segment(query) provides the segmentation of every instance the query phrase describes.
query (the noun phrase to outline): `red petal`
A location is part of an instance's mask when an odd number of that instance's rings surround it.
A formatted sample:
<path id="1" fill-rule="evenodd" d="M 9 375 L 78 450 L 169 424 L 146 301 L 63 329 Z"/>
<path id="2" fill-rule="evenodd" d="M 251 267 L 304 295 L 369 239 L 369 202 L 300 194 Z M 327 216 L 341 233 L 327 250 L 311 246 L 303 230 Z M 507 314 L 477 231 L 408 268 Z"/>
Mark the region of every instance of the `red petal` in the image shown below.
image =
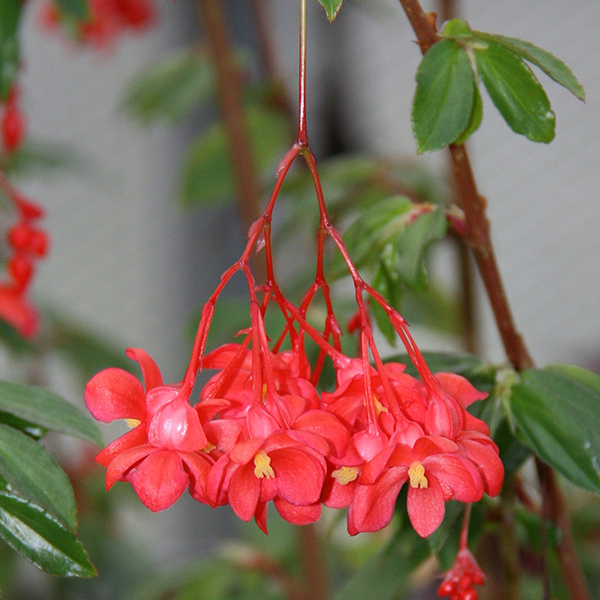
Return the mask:
<path id="1" fill-rule="evenodd" d="M 305 525 L 318 521 L 321 515 L 321 506 L 319 502 L 308 506 L 297 506 L 286 501 L 279 497 L 277 497 L 273 500 L 275 507 L 284 520 L 295 525 Z"/>
<path id="2" fill-rule="evenodd" d="M 388 525 L 392 518 L 397 498 L 401 488 L 407 479 L 406 469 L 401 468 L 391 468 L 383 474 L 374 485 L 358 485 L 354 499 L 348 511 L 348 530 L 351 536 L 361 532 L 372 532 L 377 531 Z"/>
<path id="3" fill-rule="evenodd" d="M 229 487 L 229 501 L 232 509 L 238 517 L 247 522 L 254 516 L 260 496 L 261 488 L 261 480 L 254 473 L 254 464 L 251 462 L 237 469 L 233 475 Z"/>
<path id="4" fill-rule="evenodd" d="M 159 367 L 157 365 L 147 352 L 139 348 L 127 348 L 126 353 L 129 358 L 138 362 L 141 368 L 144 380 L 145 386 L 147 392 L 156 387 L 162 386 L 163 382 Z"/>
<path id="5" fill-rule="evenodd" d="M 408 490 L 407 504 L 408 514 L 412 525 L 416 532 L 423 538 L 427 537 L 433 533 L 439 526 L 443 520 L 445 512 L 445 505 L 444 496 L 440 485 L 436 477 L 426 472 L 428 483 L 428 488 L 417 488 L 410 486 Z"/>
<path id="6" fill-rule="evenodd" d="M 148 443 L 145 425 L 139 425 L 129 432 L 118 438 L 97 454 L 94 460 L 106 468 L 112 460 L 119 454 L 133 447 L 146 444 Z"/>
<path id="7" fill-rule="evenodd" d="M 268 503 L 259 501 L 254 515 L 255 521 L 259 528 L 266 534 L 268 534 L 267 525 L 267 515 Z"/>
<path id="8" fill-rule="evenodd" d="M 107 468 L 105 485 L 107 490 L 113 486 L 115 482 L 123 478 L 126 471 L 131 468 L 134 464 L 138 462 L 156 450 L 153 446 L 147 444 L 133 447 L 123 452 L 114 458 Z"/>
<path id="9" fill-rule="evenodd" d="M 278 484 L 279 495 L 286 500 L 296 505 L 308 505 L 319 501 L 324 481 L 325 471 L 325 464 L 307 451 L 297 448 L 284 448 L 269 452 L 271 462 Z"/>
<path id="10" fill-rule="evenodd" d="M 493 444 L 485 444 L 474 440 L 464 439 L 460 441 L 468 459 L 477 467 L 484 484 L 484 489 L 487 494 L 493 497 L 497 496 L 500 492 L 503 484 L 504 474 L 504 468 L 497 451 Z"/>
<path id="11" fill-rule="evenodd" d="M 178 452 L 183 461 L 185 469 L 189 474 L 190 495 L 196 500 L 202 503 L 209 504 L 206 494 L 206 484 L 209 473 L 211 469 L 211 461 L 206 455 L 197 453 Z"/>
<path id="12" fill-rule="evenodd" d="M 488 394 L 477 390 L 468 380 L 461 376 L 453 373 L 444 373 L 442 372 L 435 375 L 439 382 L 444 392 L 445 392 L 460 402 L 461 405 L 465 408 L 475 401 L 487 398 Z"/>
<path id="13" fill-rule="evenodd" d="M 132 484 L 137 495 L 146 507 L 155 512 L 166 509 L 176 502 L 188 486 L 189 477 L 183 468 L 181 457 L 175 452 L 170 450 L 158 450 L 151 454 L 136 467 L 131 470 L 127 476 L 128 481 Z"/>
<path id="14" fill-rule="evenodd" d="M 235 445 L 230 454 L 231 460 L 239 464 L 246 464 L 254 459 L 254 457 L 265 441 L 261 439 L 249 439 Z"/>
<path id="15" fill-rule="evenodd" d="M 343 456 L 350 441 L 350 435 L 347 428 L 332 414 L 321 410 L 310 410 L 300 416 L 292 426 L 293 430 L 302 430 L 309 431 L 320 436 L 326 440 L 331 447 L 331 451 L 335 456 L 339 457 Z"/>
<path id="16" fill-rule="evenodd" d="M 198 414 L 184 399 L 177 399 L 168 403 L 156 412 L 151 421 L 148 428 L 148 440 L 154 445 L 161 448 L 191 452 L 200 450 L 206 446 L 207 440 L 199 420 Z"/>
<path id="17" fill-rule="evenodd" d="M 352 481 L 345 485 L 341 485 L 335 478 L 329 477 L 325 483 L 323 494 L 323 502 L 327 507 L 340 509 L 345 508 L 353 501 L 355 495 L 357 484 L 357 480 Z"/>
<path id="18" fill-rule="evenodd" d="M 453 491 L 455 499 L 462 502 L 475 502 L 480 500 L 483 494 L 483 483 L 480 475 L 476 468 L 468 459 L 464 458 L 458 454 L 441 454 L 429 456 L 422 461 L 426 470 L 425 475 L 428 479 L 430 473 L 436 477 Z"/>
<path id="19" fill-rule="evenodd" d="M 212 506 L 222 505 L 227 503 L 227 495 L 230 478 L 238 466 L 230 460 L 229 456 L 224 455 L 213 465 L 208 475 L 206 483 L 206 496 Z"/>
<path id="20" fill-rule="evenodd" d="M 85 404 L 92 415 L 98 420 L 104 422 L 110 422 L 116 419 L 129 418 L 143 421 L 146 416 L 145 393 L 142 385 L 133 375 L 121 369 L 115 368 L 108 368 L 95 375 L 87 384 L 85 388 Z"/>

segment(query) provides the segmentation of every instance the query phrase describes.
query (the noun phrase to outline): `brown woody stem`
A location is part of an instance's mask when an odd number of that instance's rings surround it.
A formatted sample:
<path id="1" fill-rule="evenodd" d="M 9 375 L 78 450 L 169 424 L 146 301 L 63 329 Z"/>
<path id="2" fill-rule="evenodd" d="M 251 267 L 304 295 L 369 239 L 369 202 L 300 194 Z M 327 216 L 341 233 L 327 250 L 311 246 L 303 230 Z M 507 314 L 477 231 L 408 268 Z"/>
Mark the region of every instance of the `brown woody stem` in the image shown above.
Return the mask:
<path id="1" fill-rule="evenodd" d="M 479 195 L 466 149 L 463 145 L 450 144 L 450 148 L 457 191 L 466 217 L 466 239 L 473 252 L 490 301 L 507 356 L 516 370 L 520 371 L 535 366 L 522 338 L 516 329 L 508 303 L 495 258 L 491 241 L 489 223 L 486 214 L 485 199 Z M 563 538 L 556 548 L 559 560 L 572 600 L 591 600 L 575 551 L 575 546 L 572 538 L 568 513 L 553 471 L 546 464 L 538 463 L 546 481 L 552 509 L 552 519 L 561 530 Z M 428 16 L 423 10 L 418 0 L 399 0 L 407 15 L 424 54 L 437 40 L 438 35 Z"/>

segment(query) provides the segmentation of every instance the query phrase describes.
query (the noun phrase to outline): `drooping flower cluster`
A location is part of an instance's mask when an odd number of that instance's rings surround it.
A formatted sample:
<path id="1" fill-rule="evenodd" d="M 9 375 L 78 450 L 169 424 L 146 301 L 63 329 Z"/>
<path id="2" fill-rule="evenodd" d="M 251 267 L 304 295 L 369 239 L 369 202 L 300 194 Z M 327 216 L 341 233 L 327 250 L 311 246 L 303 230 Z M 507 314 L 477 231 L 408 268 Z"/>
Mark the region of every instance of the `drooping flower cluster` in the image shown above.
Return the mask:
<path id="1" fill-rule="evenodd" d="M 478 592 L 472 585 L 482 585 L 485 581 L 485 575 L 477 563 L 474 557 L 466 546 L 460 549 L 453 566 L 446 574 L 438 590 L 438 596 L 449 596 L 449 600 L 477 600 L 478 596 Z"/>
<path id="2" fill-rule="evenodd" d="M 105 48 L 110 47 L 118 36 L 127 31 L 142 31 L 146 29 L 155 21 L 155 10 L 150 0 L 90 0 L 88 4 L 89 16 L 83 20 L 75 20 L 73 16 L 60 10 L 56 2 L 47 2 L 42 5 L 40 13 L 40 20 L 43 27 L 48 30 L 53 31 L 64 25 L 64 30 L 78 41 L 86 43 L 97 48 Z"/>

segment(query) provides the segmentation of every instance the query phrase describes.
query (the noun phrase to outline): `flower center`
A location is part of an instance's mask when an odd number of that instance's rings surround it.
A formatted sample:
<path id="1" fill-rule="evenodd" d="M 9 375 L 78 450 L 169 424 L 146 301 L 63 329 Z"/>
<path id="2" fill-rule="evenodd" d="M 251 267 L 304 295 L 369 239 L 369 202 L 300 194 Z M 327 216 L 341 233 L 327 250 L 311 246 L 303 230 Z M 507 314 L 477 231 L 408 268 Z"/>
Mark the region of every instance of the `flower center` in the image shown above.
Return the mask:
<path id="1" fill-rule="evenodd" d="M 415 462 L 409 467 L 408 474 L 410 478 L 410 483 L 411 487 L 416 488 L 428 488 L 428 481 L 425 475 L 425 469 L 423 465 L 419 462 Z"/>
<path id="2" fill-rule="evenodd" d="M 267 477 L 267 479 L 274 478 L 275 474 L 273 469 L 270 464 L 271 460 L 269 456 L 264 452 L 262 451 L 257 453 L 254 459 L 255 468 L 253 473 L 259 478 Z"/>
<path id="3" fill-rule="evenodd" d="M 387 407 L 383 406 L 379 400 L 373 395 L 373 401 L 376 412 L 376 415 L 379 416 L 381 412 L 389 413 L 387 412 L 389 412 Z"/>
<path id="4" fill-rule="evenodd" d="M 332 476 L 337 480 L 340 485 L 346 485 L 357 478 L 359 473 L 359 469 L 355 467 L 349 467 L 345 466 L 333 471 Z"/>
<path id="5" fill-rule="evenodd" d="M 129 428 L 132 429 L 133 429 L 139 425 L 140 425 L 141 422 L 140 421 L 136 419 L 126 418 L 125 421 Z"/>
<path id="6" fill-rule="evenodd" d="M 216 449 L 216 446 L 213 444 L 209 442 L 208 441 L 205 447 L 201 449 L 201 453 L 202 452 L 206 454 L 209 454 L 212 450 Z"/>

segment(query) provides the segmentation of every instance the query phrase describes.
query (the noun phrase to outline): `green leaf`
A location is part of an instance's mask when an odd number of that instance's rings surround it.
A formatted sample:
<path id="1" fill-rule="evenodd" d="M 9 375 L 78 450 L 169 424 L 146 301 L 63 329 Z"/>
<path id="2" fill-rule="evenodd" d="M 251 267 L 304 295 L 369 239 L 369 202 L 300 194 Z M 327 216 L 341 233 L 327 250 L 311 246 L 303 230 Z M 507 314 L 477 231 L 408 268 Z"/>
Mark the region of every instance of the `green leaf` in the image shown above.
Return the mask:
<path id="1" fill-rule="evenodd" d="M 515 38 L 475 31 L 474 36 L 485 41 L 493 41 L 501 44 L 524 59 L 539 67 L 552 79 L 567 89 L 578 98 L 585 102 L 585 91 L 569 67 L 559 59 L 550 53 L 540 48 L 529 42 Z"/>
<path id="2" fill-rule="evenodd" d="M 102 436 L 96 424 L 76 407 L 52 392 L 41 388 L 3 381 L 0 381 L 0 410 L 4 411 L 51 430 L 69 435 L 89 441 L 99 446 L 103 446 Z"/>
<path id="3" fill-rule="evenodd" d="M 439 207 L 432 211 L 421 215 L 408 226 L 399 238 L 395 250 L 393 267 L 398 273 L 404 283 L 416 290 L 421 290 L 427 288 L 427 280 L 424 262 L 425 254 L 428 246 L 432 241 L 441 239 L 445 236 L 447 228 L 447 222 L 443 208 Z"/>
<path id="4" fill-rule="evenodd" d="M 20 52 L 19 43 L 19 30 L 20 22 L 24 0 L 0 0 L 0 100 L 6 100 L 7 99 L 16 77 L 19 66 L 19 56 Z"/>
<path id="5" fill-rule="evenodd" d="M 533 369 L 522 372 L 522 382 L 513 386 L 510 407 L 513 418 L 526 443 L 539 457 L 565 476 L 569 481 L 590 491 L 600 494 L 600 392 L 600 376 L 581 368 L 567 365 L 557 365 L 543 369 Z"/>
<path id="6" fill-rule="evenodd" d="M 214 123 L 192 146 L 185 161 L 183 172 L 183 179 L 180 197 L 182 204 L 186 207 L 197 207 L 212 204 L 235 196 L 234 180 L 227 135 L 222 123 Z M 246 112 L 250 139 L 252 146 L 254 163 L 261 173 L 269 170 L 269 181 L 273 178 L 274 170 L 285 149 L 290 138 L 289 123 L 284 115 L 258 107 L 253 107 Z"/>
<path id="7" fill-rule="evenodd" d="M 0 410 L 0 423 L 4 424 L 21 431 L 33 439 L 38 440 L 44 437 L 47 433 L 47 429 L 44 428 L 6 412 Z"/>
<path id="8" fill-rule="evenodd" d="M 0 166 L 5 173 L 24 175 L 52 172 L 58 170 L 69 170 L 73 172 L 81 171 L 90 164 L 82 155 L 81 151 L 70 147 L 64 144 L 28 141 L 15 151 L 0 157 Z"/>
<path id="9" fill-rule="evenodd" d="M 40 568 L 51 574 L 63 577 L 91 577 L 97 574 L 83 547 L 74 534 L 41 507 L 8 490 L 0 490 L 0 536 L 16 551 Z"/>
<path id="10" fill-rule="evenodd" d="M 489 40 L 487 49 L 476 50 L 475 57 L 478 71 L 493 102 L 513 131 L 523 135 L 532 141 L 548 143 L 555 137 L 555 117 L 545 92 L 530 68 L 513 52 L 501 44 Z"/>
<path id="11" fill-rule="evenodd" d="M 432 46 L 423 58 L 419 66 L 416 77 L 417 85 L 413 103 L 412 116 L 413 129 L 419 153 L 440 149 L 456 140 L 466 128 L 471 117 L 474 99 L 475 81 L 471 63 L 466 52 L 454 39 L 444 39 Z"/>
<path id="12" fill-rule="evenodd" d="M 473 35 L 473 33 L 468 23 L 461 19 L 450 19 L 445 25 L 442 31 L 442 36 L 455 39 L 456 38 L 469 37 Z"/>
<path id="13" fill-rule="evenodd" d="M 73 531 L 76 527 L 76 508 L 74 495 L 68 477 L 58 465 L 53 457 L 39 444 L 23 433 L 6 425 L 0 424 L 0 475 L 22 496 L 36 502 L 62 521 Z"/>
<path id="14" fill-rule="evenodd" d="M 477 356 L 466 354 L 439 352 L 423 352 L 422 354 L 432 373 L 445 372 L 454 373 L 469 378 L 475 374 L 484 370 L 489 366 Z M 407 365 L 406 372 L 411 375 L 415 376 L 419 375 L 411 362 L 408 354 L 399 354 L 393 356 L 387 357 L 385 362 L 399 362 Z"/>
<path id="15" fill-rule="evenodd" d="M 140 74 L 131 84 L 122 103 L 122 107 L 146 124 L 154 120 L 164 119 L 171 122 L 178 122 L 213 96 L 215 91 L 213 67 L 207 54 L 196 50 L 183 49 L 175 51 Z"/>
<path id="16" fill-rule="evenodd" d="M 483 115 L 483 105 L 480 93 L 476 85 L 473 106 L 470 118 L 466 128 L 455 141 L 456 144 L 462 144 L 476 131 L 477 131 L 481 124 Z"/>
<path id="17" fill-rule="evenodd" d="M 394 274 L 389 271 L 384 260 L 382 260 L 373 280 L 373 286 L 378 292 L 382 294 L 389 304 L 393 307 L 399 310 L 401 301 L 401 287 L 399 281 L 394 281 Z M 371 309 L 378 327 L 390 345 L 395 347 L 396 343 L 396 332 L 386 311 L 375 300 L 371 299 L 370 304 Z"/>
<path id="18" fill-rule="evenodd" d="M 343 0 L 318 0 L 322 7 L 325 9 L 329 22 L 333 22 L 337 15 L 342 5 Z"/>
<path id="19" fill-rule="evenodd" d="M 85 0 L 53 0 L 60 8 L 63 13 L 76 19 L 83 21 L 87 20 L 90 16 L 87 1 Z"/>

